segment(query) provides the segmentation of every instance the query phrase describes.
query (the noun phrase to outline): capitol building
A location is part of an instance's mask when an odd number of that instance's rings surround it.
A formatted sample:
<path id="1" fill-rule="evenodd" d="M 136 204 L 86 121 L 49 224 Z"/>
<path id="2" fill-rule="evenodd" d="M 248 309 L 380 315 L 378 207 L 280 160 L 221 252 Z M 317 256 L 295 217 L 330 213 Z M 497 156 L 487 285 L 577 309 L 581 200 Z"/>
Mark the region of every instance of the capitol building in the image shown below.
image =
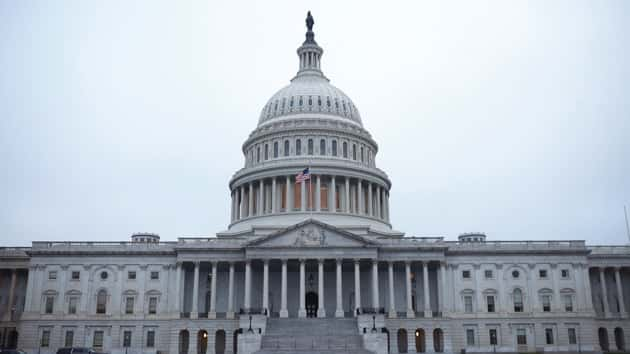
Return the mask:
<path id="1" fill-rule="evenodd" d="M 30 248 L 0 247 L 0 347 L 21 348 L 30 353 L 53 354 L 61 347 L 88 347 L 112 354 L 153 354 L 350 353 L 354 354 L 540 352 L 590 353 L 630 351 L 630 246 L 587 246 L 584 241 L 496 241 L 482 233 L 461 234 L 455 242 L 439 237 L 410 237 L 390 223 L 390 177 L 377 166 L 378 144 L 364 127 L 358 108 L 344 92 L 331 84 L 323 72 L 323 50 L 314 38 L 313 19 L 308 13 L 306 39 L 298 49 L 298 73 L 263 106 L 256 126 L 242 146 L 244 164 L 229 181 L 231 218 L 227 229 L 207 238 L 182 238 L 164 243 L 157 234 L 134 234 L 129 241 L 33 242 Z"/>

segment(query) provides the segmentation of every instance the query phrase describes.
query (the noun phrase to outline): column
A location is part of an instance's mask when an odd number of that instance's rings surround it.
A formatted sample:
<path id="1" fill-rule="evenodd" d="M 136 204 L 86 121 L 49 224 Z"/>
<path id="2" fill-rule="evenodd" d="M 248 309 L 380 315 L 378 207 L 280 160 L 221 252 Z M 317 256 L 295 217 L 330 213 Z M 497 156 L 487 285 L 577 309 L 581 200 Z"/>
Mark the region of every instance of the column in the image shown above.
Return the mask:
<path id="1" fill-rule="evenodd" d="M 503 313 L 507 307 L 508 302 L 506 294 L 507 290 L 504 288 L 503 269 L 504 269 L 503 264 L 499 263 L 496 265 L 497 269 L 498 291 L 497 295 L 496 308 L 496 312 Z M 455 290 L 451 289 L 453 291 Z"/>
<path id="2" fill-rule="evenodd" d="M 604 310 L 604 314 L 605 318 L 610 316 L 610 311 L 608 301 L 607 291 L 606 287 L 605 278 L 605 270 L 604 266 L 599 268 L 600 282 L 601 292 L 603 299 Z"/>
<path id="3" fill-rule="evenodd" d="M 13 311 L 12 311 L 14 304 L 14 297 L 15 289 L 17 278 L 17 273 L 16 269 L 11 269 L 11 277 L 9 293 L 9 297 L 7 303 L 7 314 L 5 315 L 7 319 L 11 320 L 12 315 Z M 59 294 L 59 297 L 63 299 L 64 295 L 65 294 Z"/>
<path id="4" fill-rule="evenodd" d="M 331 196 L 329 199 L 329 210 L 332 212 L 337 212 L 337 202 L 336 193 L 335 176 L 331 176 Z"/>
<path id="5" fill-rule="evenodd" d="M 344 317 L 344 314 L 342 302 L 342 259 L 336 259 L 336 306 L 335 317 Z"/>
<path id="6" fill-rule="evenodd" d="M 254 187 L 253 182 L 249 182 L 248 204 L 248 211 L 247 216 L 249 217 L 253 216 L 253 208 L 254 204 L 253 203 L 254 191 Z"/>
<path id="7" fill-rule="evenodd" d="M 370 181 L 368 184 L 368 198 L 367 209 L 367 213 L 369 216 L 373 216 L 373 199 L 372 188 L 372 184 Z"/>
<path id="8" fill-rule="evenodd" d="M 277 212 L 277 195 L 276 197 L 277 191 L 277 186 L 276 177 L 273 177 L 272 179 L 272 183 L 271 202 L 271 212 L 272 214 Z"/>
<path id="9" fill-rule="evenodd" d="M 34 292 L 34 282 L 36 267 L 32 265 L 30 265 L 28 270 L 27 277 L 27 285 L 25 299 L 25 304 L 24 311 L 26 312 L 30 312 L 31 310 L 32 297 Z"/>
<path id="10" fill-rule="evenodd" d="M 235 217 L 235 193 L 233 192 L 231 192 L 231 211 L 230 218 L 231 222 L 233 222 Z"/>
<path id="11" fill-rule="evenodd" d="M 345 176 L 344 200 L 345 203 L 344 208 L 344 212 L 349 213 L 350 211 L 350 187 L 349 178 Z"/>
<path id="12" fill-rule="evenodd" d="M 216 289 L 218 269 L 218 262 L 214 260 L 211 264 L 212 270 L 211 286 L 210 293 L 211 291 L 210 306 L 210 311 L 208 314 L 208 318 L 212 318 L 210 319 L 216 318 Z"/>
<path id="13" fill-rule="evenodd" d="M 198 291 L 199 279 L 199 272 L 200 262 L 196 261 L 195 263 L 194 261 L 194 273 L 193 286 L 192 303 L 191 314 L 190 318 L 194 318 L 193 319 L 198 317 L 198 295 L 199 289 Z"/>
<path id="14" fill-rule="evenodd" d="M 378 275 L 378 260 L 373 260 L 372 265 L 372 306 L 375 310 L 376 312 L 379 307 L 380 307 L 379 296 Z"/>
<path id="15" fill-rule="evenodd" d="M 281 303 L 280 318 L 288 318 L 287 301 L 287 260 L 282 258 L 281 281 Z"/>
<path id="16" fill-rule="evenodd" d="M 247 311 L 251 309 L 251 261 L 246 259 L 245 264 L 245 283 L 244 304 L 244 309 Z"/>
<path id="17" fill-rule="evenodd" d="M 319 258 L 318 263 L 318 310 L 317 317 L 322 318 L 326 317 L 325 305 L 324 296 L 324 260 Z"/>
<path id="18" fill-rule="evenodd" d="M 321 177 L 322 176 L 318 175 L 316 177 L 316 181 L 315 200 L 315 207 L 317 212 L 321 211 Z"/>
<path id="19" fill-rule="evenodd" d="M 411 272 L 410 268 L 411 264 L 409 261 L 405 262 L 405 276 L 406 290 L 407 308 L 407 312 L 406 317 L 409 318 L 414 318 L 415 316 L 415 312 L 413 308 L 412 297 L 412 292 L 411 285 L 412 287 L 411 278 Z"/>
<path id="20" fill-rule="evenodd" d="M 615 274 L 615 279 L 619 305 L 619 310 L 620 316 L 624 317 L 623 318 L 627 317 L 624 300 L 622 284 L 621 283 L 620 271 L 620 267 L 616 267 L 614 268 Z"/>
<path id="21" fill-rule="evenodd" d="M 176 290 L 174 296 L 174 309 L 176 314 L 176 318 L 180 318 L 181 308 L 181 292 L 182 270 L 182 263 L 177 261 L 176 266 L 176 282 L 175 286 Z"/>
<path id="22" fill-rule="evenodd" d="M 358 180 L 357 184 L 358 200 L 358 204 L 357 213 L 361 215 L 365 214 L 364 213 L 364 205 L 362 187 L 362 181 L 360 180 Z"/>
<path id="23" fill-rule="evenodd" d="M 376 214 L 377 218 L 381 219 L 382 218 L 381 205 L 381 187 L 377 185 L 376 190 Z"/>
<path id="24" fill-rule="evenodd" d="M 241 199 L 240 204 L 240 208 L 239 219 L 241 219 L 245 217 L 246 216 L 246 212 L 245 205 L 246 207 L 245 200 L 245 187 L 243 184 L 240 188 L 240 195 Z"/>
<path id="25" fill-rule="evenodd" d="M 384 193 L 385 215 L 385 219 L 388 223 L 390 219 L 389 206 L 389 192 L 387 189 Z"/>
<path id="26" fill-rule="evenodd" d="M 360 290 L 361 292 L 360 283 L 360 260 L 355 260 L 354 266 L 354 270 L 355 292 L 355 307 L 354 312 L 356 316 L 357 311 L 356 310 L 361 308 L 361 295 Z"/>
<path id="27" fill-rule="evenodd" d="M 300 276 L 299 283 L 299 304 L 298 317 L 306 317 L 305 302 L 305 260 L 300 258 L 299 263 L 299 278 Z"/>
<path id="28" fill-rule="evenodd" d="M 69 265 L 62 265 L 59 274 L 59 295 L 57 301 L 57 305 L 55 305 L 55 313 L 62 314 L 64 313 L 66 287 L 67 283 L 67 276 Z M 9 294 L 9 315 L 11 310 L 14 306 L 13 302 L 15 282 L 14 284 L 14 276 L 12 276 L 11 283 L 11 290 Z M 114 297 L 119 296 L 122 291 L 112 296 L 112 303 L 114 303 Z M 16 275 L 16 270 L 13 270 L 13 275 Z"/>
<path id="29" fill-rule="evenodd" d="M 230 261 L 229 266 L 229 273 L 228 296 L 228 310 L 227 315 L 226 317 L 230 319 L 235 317 L 234 316 L 234 278 L 235 274 L 234 263 Z"/>
<path id="30" fill-rule="evenodd" d="M 557 264 L 551 264 L 550 267 L 552 284 L 553 300 L 552 307 L 552 311 L 560 311 L 562 305 L 560 300 L 561 294 L 560 294 L 558 274 L 559 272 L 557 268 Z"/>
<path id="31" fill-rule="evenodd" d="M 447 293 L 446 289 L 447 285 L 446 276 L 446 262 L 440 262 L 440 268 L 439 273 L 440 271 L 441 287 L 441 291 L 438 296 L 440 308 L 441 313 L 443 317 L 447 311 L 448 313 L 447 298 Z M 499 292 L 503 289 L 499 288 Z"/>
<path id="32" fill-rule="evenodd" d="M 257 206 L 257 215 L 264 215 L 265 210 L 264 193 L 264 179 L 259 180 L 259 196 Z"/>
<path id="33" fill-rule="evenodd" d="M 423 274 L 423 286 L 424 308 L 424 318 L 428 318 L 432 316 L 432 312 L 430 306 L 429 280 L 428 277 L 428 262 L 422 262 Z"/>
<path id="34" fill-rule="evenodd" d="M 389 286 L 389 317 L 394 319 L 397 315 L 395 305 L 395 301 L 394 278 L 394 272 L 393 265 L 394 265 L 392 261 L 391 260 L 388 264 Z"/>
<path id="35" fill-rule="evenodd" d="M 585 307 L 585 311 L 593 312 L 594 310 L 594 306 L 592 296 L 592 292 L 590 280 L 590 269 L 587 264 L 583 264 L 583 271 L 584 285 L 586 290 L 585 293 L 586 297 L 585 302 L 586 302 Z"/>
<path id="36" fill-rule="evenodd" d="M 263 289 L 262 306 L 263 312 L 266 311 L 268 316 L 271 315 L 268 313 L 269 305 L 269 260 L 265 259 L 263 262 Z"/>
<path id="37" fill-rule="evenodd" d="M 285 202 L 286 208 L 285 212 L 290 212 L 293 208 L 292 188 L 290 187 L 292 186 L 291 181 L 291 177 L 287 175 L 286 180 L 286 198 L 287 200 Z"/>
<path id="38" fill-rule="evenodd" d="M 306 194 L 307 193 L 306 188 L 306 182 L 304 181 L 303 180 L 300 184 L 301 192 L 301 208 L 300 206 L 301 211 L 306 211 L 307 209 L 307 202 L 308 198 Z"/>

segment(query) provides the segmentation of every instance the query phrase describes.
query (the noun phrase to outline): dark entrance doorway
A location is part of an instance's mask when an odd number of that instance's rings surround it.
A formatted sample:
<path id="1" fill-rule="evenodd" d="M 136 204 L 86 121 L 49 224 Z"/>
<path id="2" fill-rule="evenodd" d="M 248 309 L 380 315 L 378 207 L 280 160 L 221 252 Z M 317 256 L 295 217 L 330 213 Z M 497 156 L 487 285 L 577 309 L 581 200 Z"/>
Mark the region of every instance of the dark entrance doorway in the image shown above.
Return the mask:
<path id="1" fill-rule="evenodd" d="M 314 292 L 308 292 L 305 296 L 306 311 L 307 317 L 312 318 L 313 318 L 317 317 L 318 305 L 318 294 Z"/>

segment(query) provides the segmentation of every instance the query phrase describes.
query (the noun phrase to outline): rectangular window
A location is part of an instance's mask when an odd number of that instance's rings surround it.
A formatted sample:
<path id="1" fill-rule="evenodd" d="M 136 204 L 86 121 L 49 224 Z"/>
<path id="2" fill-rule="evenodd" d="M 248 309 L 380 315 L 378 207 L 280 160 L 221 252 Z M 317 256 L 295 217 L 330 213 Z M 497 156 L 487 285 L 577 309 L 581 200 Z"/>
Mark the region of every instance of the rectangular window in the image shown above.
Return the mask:
<path id="1" fill-rule="evenodd" d="M 491 270 L 485 270 L 484 275 L 485 273 L 485 278 L 488 279 L 492 279 L 493 277 L 493 271 Z"/>
<path id="2" fill-rule="evenodd" d="M 471 278 L 471 274 L 470 270 L 463 270 L 462 273 L 462 277 L 465 279 L 469 279 Z"/>
<path id="3" fill-rule="evenodd" d="M 544 279 L 547 278 L 547 270 L 543 269 L 542 269 L 540 270 L 539 271 L 539 277 Z"/>
<path id="4" fill-rule="evenodd" d="M 490 345 L 497 345 L 498 343 L 497 329 L 490 329 L 489 332 L 489 337 Z"/>
<path id="5" fill-rule="evenodd" d="M 103 331 L 94 331 L 93 342 L 93 347 L 95 348 L 102 349 L 103 345 L 104 333 Z"/>
<path id="6" fill-rule="evenodd" d="M 155 331 L 152 330 L 147 332 L 146 343 L 146 347 L 151 348 L 153 348 L 155 345 Z"/>
<path id="7" fill-rule="evenodd" d="M 527 345 L 527 339 L 526 330 L 522 328 L 518 328 L 520 329 L 517 329 L 517 344 L 520 345 Z"/>
<path id="8" fill-rule="evenodd" d="M 126 298 L 125 307 L 125 313 L 128 314 L 133 314 L 134 308 L 134 298 L 132 297 L 128 297 Z"/>
<path id="9" fill-rule="evenodd" d="M 546 344 L 550 345 L 554 344 L 553 328 L 545 328 L 545 336 Z"/>
<path id="10" fill-rule="evenodd" d="M 158 280 L 159 278 L 159 272 L 157 271 L 151 271 L 150 275 L 150 279 L 153 280 Z"/>
<path id="11" fill-rule="evenodd" d="M 570 273 L 568 269 L 562 269 L 561 272 L 561 278 L 564 279 L 568 279 L 570 277 Z"/>
<path id="12" fill-rule="evenodd" d="M 468 313 L 472 313 L 473 311 L 473 300 L 472 296 L 468 295 L 467 294 L 464 298 L 465 312 Z"/>
<path id="13" fill-rule="evenodd" d="M 568 338 L 569 344 L 573 344 L 571 345 L 577 344 L 577 340 L 576 329 L 574 328 L 568 328 Z"/>
<path id="14" fill-rule="evenodd" d="M 49 347 L 50 337 L 50 331 L 48 330 L 43 330 L 42 333 L 40 344 L 41 347 Z"/>
<path id="15" fill-rule="evenodd" d="M 51 314 L 53 313 L 54 301 L 54 297 L 52 296 L 47 296 L 45 302 L 45 313 L 47 314 Z"/>
<path id="16" fill-rule="evenodd" d="M 136 272 L 134 271 L 129 271 L 128 274 L 128 279 L 131 280 L 135 280 L 136 278 Z"/>
<path id="17" fill-rule="evenodd" d="M 354 143 L 352 146 L 352 150 L 353 160 L 357 161 L 355 160 L 357 160 L 356 145 Z"/>
<path id="18" fill-rule="evenodd" d="M 127 348 L 131 346 L 132 332 L 128 330 L 125 330 L 123 333 L 123 347 Z"/>
<path id="19" fill-rule="evenodd" d="M 546 312 L 550 312 L 551 308 L 551 296 L 549 295 L 542 295 L 542 303 L 543 311 Z"/>
<path id="20" fill-rule="evenodd" d="M 332 142 L 332 156 L 337 156 L 337 142 L 338 141 L 334 140 Z"/>
<path id="21" fill-rule="evenodd" d="M 321 139 L 320 142 L 320 155 L 325 155 L 326 153 L 326 141 L 323 139 Z"/>
<path id="22" fill-rule="evenodd" d="M 268 144 L 265 144 L 264 149 L 264 159 L 267 160 L 268 160 L 269 156 L 269 149 Z"/>
<path id="23" fill-rule="evenodd" d="M 73 346 L 73 342 L 74 332 L 69 330 L 65 333 L 64 347 L 71 347 Z"/>
<path id="24" fill-rule="evenodd" d="M 296 140 L 296 155 L 301 155 L 301 140 L 297 139 L 299 140 Z"/>
<path id="25" fill-rule="evenodd" d="M 313 144 L 313 140 L 311 139 L 309 139 L 307 143 L 308 144 L 307 148 L 308 146 L 308 155 L 313 155 L 313 149 L 314 151 Z"/>
<path id="26" fill-rule="evenodd" d="M 76 314 L 77 312 L 78 301 L 78 297 L 70 297 L 69 300 L 68 309 L 68 313 L 71 314 Z"/>
<path id="27" fill-rule="evenodd" d="M 494 296 L 487 296 L 487 311 L 490 312 L 495 312 L 495 300 Z"/>
<path id="28" fill-rule="evenodd" d="M 80 278 L 80 271 L 72 271 L 71 274 L 71 280 L 79 280 Z"/>
<path id="29" fill-rule="evenodd" d="M 48 279 L 51 280 L 56 280 L 57 278 L 57 271 L 49 271 L 48 275 Z"/>
<path id="30" fill-rule="evenodd" d="M 467 345 L 470 346 L 474 346 L 475 344 L 475 334 L 473 329 L 467 329 L 466 332 L 466 337 Z"/>
<path id="31" fill-rule="evenodd" d="M 566 312 L 573 312 L 573 299 L 572 295 L 569 295 L 567 294 L 562 296 L 563 300 L 564 307 Z"/>
<path id="32" fill-rule="evenodd" d="M 157 297 L 150 297 L 149 300 L 149 308 L 148 310 L 149 314 L 156 314 L 157 312 Z"/>

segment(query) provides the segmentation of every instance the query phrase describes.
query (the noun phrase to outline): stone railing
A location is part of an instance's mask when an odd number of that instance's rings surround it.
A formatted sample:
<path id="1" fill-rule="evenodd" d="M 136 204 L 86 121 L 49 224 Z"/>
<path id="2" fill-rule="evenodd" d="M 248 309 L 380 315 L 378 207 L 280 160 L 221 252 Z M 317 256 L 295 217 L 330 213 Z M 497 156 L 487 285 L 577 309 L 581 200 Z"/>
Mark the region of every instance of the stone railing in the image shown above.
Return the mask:
<path id="1" fill-rule="evenodd" d="M 623 255 L 630 255 L 630 246 L 619 245 L 617 246 L 588 246 L 588 249 L 591 250 L 591 254 L 596 255 L 604 255 L 608 254 Z"/>
<path id="2" fill-rule="evenodd" d="M 532 250 L 541 251 L 566 250 L 587 251 L 585 241 L 581 240 L 571 240 L 567 241 L 496 241 L 474 242 L 467 242 L 449 241 L 443 242 L 448 246 L 449 250 L 456 251 L 474 250 L 483 251 L 525 251 Z"/>

